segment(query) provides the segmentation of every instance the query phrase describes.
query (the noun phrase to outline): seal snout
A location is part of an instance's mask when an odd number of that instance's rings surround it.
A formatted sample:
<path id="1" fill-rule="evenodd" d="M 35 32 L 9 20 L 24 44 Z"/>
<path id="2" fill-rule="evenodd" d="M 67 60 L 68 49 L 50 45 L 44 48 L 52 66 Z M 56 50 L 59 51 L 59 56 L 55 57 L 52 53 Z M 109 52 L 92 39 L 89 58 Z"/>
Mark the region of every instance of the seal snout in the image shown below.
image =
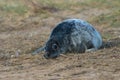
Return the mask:
<path id="1" fill-rule="evenodd" d="M 51 55 L 47 52 L 45 52 L 44 56 L 47 60 L 50 56 Z"/>
<path id="2" fill-rule="evenodd" d="M 44 54 L 44 56 L 47 60 L 49 58 L 47 54 Z"/>
<path id="3" fill-rule="evenodd" d="M 59 56 L 48 53 L 45 53 L 47 54 L 44 54 L 44 57 L 47 59 L 53 58 L 57 58 Z"/>

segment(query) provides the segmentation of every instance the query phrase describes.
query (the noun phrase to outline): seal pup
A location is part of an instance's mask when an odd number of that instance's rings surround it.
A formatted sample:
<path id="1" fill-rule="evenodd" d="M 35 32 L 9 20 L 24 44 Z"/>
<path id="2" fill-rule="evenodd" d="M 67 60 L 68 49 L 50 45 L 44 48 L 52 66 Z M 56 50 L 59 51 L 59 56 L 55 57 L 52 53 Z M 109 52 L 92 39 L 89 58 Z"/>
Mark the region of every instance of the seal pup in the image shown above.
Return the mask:
<path id="1" fill-rule="evenodd" d="M 55 58 L 59 56 L 60 54 L 69 53 L 67 52 L 83 53 L 87 51 L 94 51 L 99 49 L 102 45 L 102 39 L 100 34 L 92 25 L 85 21 L 80 19 L 68 19 L 66 20 L 65 20 L 59 23 L 52 31 L 49 38 L 44 47 L 40 48 L 33 53 L 34 54 L 38 53 L 39 52 L 44 50 L 45 52 L 44 56 L 46 59 L 51 58 Z"/>

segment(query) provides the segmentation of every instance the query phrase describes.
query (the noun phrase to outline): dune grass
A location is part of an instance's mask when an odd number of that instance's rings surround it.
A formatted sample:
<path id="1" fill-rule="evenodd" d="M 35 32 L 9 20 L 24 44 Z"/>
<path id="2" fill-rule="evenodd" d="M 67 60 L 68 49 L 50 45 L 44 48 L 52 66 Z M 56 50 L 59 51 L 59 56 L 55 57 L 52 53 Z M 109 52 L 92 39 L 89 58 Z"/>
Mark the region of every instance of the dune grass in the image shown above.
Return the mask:
<path id="1" fill-rule="evenodd" d="M 103 24 L 107 27 L 120 27 L 120 10 L 116 10 L 112 12 L 107 14 L 102 14 L 96 17 L 93 17 L 91 20 L 91 22 L 96 23 L 99 25 L 103 25 Z"/>
<path id="2" fill-rule="evenodd" d="M 64 11 L 64 13 L 69 14 L 68 12 L 75 13 L 77 13 L 76 12 L 80 14 L 81 13 L 87 9 L 87 10 L 97 8 L 99 10 L 106 9 L 110 12 L 106 14 L 99 14 L 101 15 L 91 17 L 88 21 L 94 24 L 94 23 L 98 25 L 103 25 L 107 27 L 119 27 L 120 23 L 120 4 L 119 6 L 120 0 L 24 0 L 26 1 L 22 0 L 0 0 L 0 15 L 1 19 L 3 16 L 6 20 L 8 18 L 11 19 L 15 18 L 14 19 L 16 20 L 20 18 L 24 19 L 25 18 L 33 15 L 37 17 L 37 16 L 42 19 L 44 19 L 53 16 L 53 17 L 55 16 L 54 13 Z M 64 14 L 61 15 L 59 15 L 64 17 Z M 89 16 L 89 13 L 88 14 Z"/>
<path id="3" fill-rule="evenodd" d="M 20 16 L 25 14 L 26 12 L 27 14 L 28 8 L 28 7 L 24 5 L 21 1 L 17 0 L 11 0 L 13 1 L 7 0 L 0 0 L 0 14 L 1 12 L 0 16 L 9 15 L 7 14 L 16 15 L 20 15 Z"/>
<path id="4" fill-rule="evenodd" d="M 32 0 L 25 0 L 27 1 L 21 0 L 11 0 L 13 1 L 7 0 L 0 0 L 0 14 L 1 12 L 0 16 L 9 14 L 14 15 L 20 15 L 18 16 L 29 14 L 27 13 L 32 13 L 31 11 L 31 7 L 28 6 L 32 6 L 34 10 L 35 9 L 37 8 L 37 12 L 40 14 L 46 14 L 50 12 L 51 13 L 59 11 L 63 10 L 61 11 L 69 10 L 74 11 L 86 8 L 99 8 L 103 9 L 102 8 L 113 10 L 116 9 L 114 10 L 119 10 L 120 4 L 119 6 L 120 1 L 118 0 L 34 0 L 36 1 Z M 31 4 L 31 2 L 36 4 L 32 5 L 34 4 Z M 32 11 L 34 11 L 33 9 Z"/>

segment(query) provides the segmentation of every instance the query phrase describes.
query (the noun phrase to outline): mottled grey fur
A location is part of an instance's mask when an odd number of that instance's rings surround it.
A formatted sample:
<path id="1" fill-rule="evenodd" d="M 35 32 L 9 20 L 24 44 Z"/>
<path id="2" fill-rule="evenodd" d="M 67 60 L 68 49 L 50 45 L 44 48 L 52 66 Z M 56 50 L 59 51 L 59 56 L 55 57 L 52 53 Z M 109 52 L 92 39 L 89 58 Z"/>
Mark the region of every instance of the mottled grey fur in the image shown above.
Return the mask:
<path id="1" fill-rule="evenodd" d="M 45 45 L 44 49 L 45 51 L 44 57 L 47 58 L 54 58 L 60 55 L 61 54 L 70 52 L 83 53 L 86 51 L 90 51 L 99 49 L 101 47 L 102 43 L 102 39 L 100 34 L 99 33 L 92 25 L 85 21 L 78 19 L 69 19 L 65 20 L 57 25 L 53 30 L 46 44 Z M 40 50 L 42 48 L 38 49 L 38 53 Z"/>

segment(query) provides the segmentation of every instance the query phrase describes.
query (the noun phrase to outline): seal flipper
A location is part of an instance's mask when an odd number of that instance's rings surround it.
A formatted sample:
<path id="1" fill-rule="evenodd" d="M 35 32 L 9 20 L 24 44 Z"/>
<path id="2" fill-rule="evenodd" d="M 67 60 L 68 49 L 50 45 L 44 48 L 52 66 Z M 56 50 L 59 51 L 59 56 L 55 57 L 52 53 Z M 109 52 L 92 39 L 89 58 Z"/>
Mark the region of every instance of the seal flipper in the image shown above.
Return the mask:
<path id="1" fill-rule="evenodd" d="M 78 51 L 80 53 L 84 53 L 86 51 L 87 47 L 83 42 L 82 44 L 81 42 L 80 47 Z"/>
<path id="2" fill-rule="evenodd" d="M 44 47 L 45 49 L 44 45 L 43 47 L 41 47 L 36 50 L 31 54 L 34 55 L 35 55 L 43 51 L 44 51 Z"/>
<path id="3" fill-rule="evenodd" d="M 90 48 L 92 49 L 87 49 L 86 52 L 93 52 L 97 50 L 96 48 Z"/>

